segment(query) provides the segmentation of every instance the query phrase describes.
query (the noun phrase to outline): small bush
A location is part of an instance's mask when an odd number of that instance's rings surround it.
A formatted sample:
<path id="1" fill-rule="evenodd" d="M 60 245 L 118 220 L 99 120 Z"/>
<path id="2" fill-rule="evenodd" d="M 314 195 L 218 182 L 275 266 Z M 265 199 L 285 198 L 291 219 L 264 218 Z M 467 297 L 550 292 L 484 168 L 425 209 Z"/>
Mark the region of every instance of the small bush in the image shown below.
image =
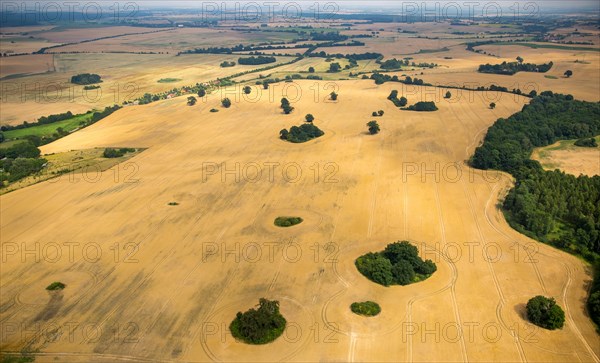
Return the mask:
<path id="1" fill-rule="evenodd" d="M 67 286 L 61 282 L 54 282 L 52 283 L 46 287 L 46 290 L 51 291 L 62 290 Z"/>
<path id="2" fill-rule="evenodd" d="M 277 217 L 274 221 L 274 225 L 281 227 L 288 227 L 293 226 L 299 224 L 303 222 L 303 220 L 301 217 L 297 217 L 281 216 L 282 217 Z"/>
<path id="3" fill-rule="evenodd" d="M 213 107 L 210 111 L 210 112 L 215 113 L 215 112 L 219 112 L 219 110 L 214 108 Z"/>
<path id="4" fill-rule="evenodd" d="M 180 204 L 177 202 L 169 202 L 168 205 L 171 206 L 176 206 Z"/>
<path id="5" fill-rule="evenodd" d="M 221 102 L 223 107 L 228 108 L 231 106 L 231 100 L 228 98 L 223 98 Z"/>
<path id="6" fill-rule="evenodd" d="M 381 307 L 376 303 L 372 301 L 366 301 L 364 302 L 356 302 L 352 303 L 350 307 L 352 312 L 359 315 L 368 316 L 374 316 L 378 315 L 381 311 Z"/>

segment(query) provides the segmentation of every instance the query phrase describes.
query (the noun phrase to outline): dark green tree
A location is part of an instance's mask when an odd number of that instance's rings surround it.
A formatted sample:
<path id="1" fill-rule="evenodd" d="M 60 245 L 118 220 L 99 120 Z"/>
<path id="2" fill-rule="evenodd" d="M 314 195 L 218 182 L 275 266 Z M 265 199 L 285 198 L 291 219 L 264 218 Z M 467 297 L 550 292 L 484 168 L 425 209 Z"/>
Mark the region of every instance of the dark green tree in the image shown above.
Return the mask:
<path id="1" fill-rule="evenodd" d="M 221 102 L 223 107 L 228 108 L 231 106 L 231 100 L 228 98 L 223 98 Z"/>
<path id="2" fill-rule="evenodd" d="M 380 128 L 377 122 L 373 120 L 367 123 L 368 130 L 371 135 L 377 134 L 380 130 Z"/>
<path id="3" fill-rule="evenodd" d="M 553 330 L 562 328 L 565 320 L 565 314 L 561 307 L 556 304 L 554 298 L 549 298 L 539 295 L 529 300 L 526 306 L 527 316 L 532 323 L 546 329 Z"/>
<path id="4" fill-rule="evenodd" d="M 314 120 L 314 116 L 311 114 L 307 114 L 305 117 L 306 122 L 313 122 Z"/>

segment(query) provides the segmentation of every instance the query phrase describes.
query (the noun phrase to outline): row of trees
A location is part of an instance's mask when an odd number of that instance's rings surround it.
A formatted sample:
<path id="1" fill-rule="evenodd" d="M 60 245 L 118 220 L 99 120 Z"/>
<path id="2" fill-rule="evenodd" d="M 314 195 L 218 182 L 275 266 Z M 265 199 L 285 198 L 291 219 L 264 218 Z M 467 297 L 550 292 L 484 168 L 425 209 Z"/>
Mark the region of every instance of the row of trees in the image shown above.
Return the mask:
<path id="1" fill-rule="evenodd" d="M 399 241 L 387 245 L 383 251 L 374 253 L 370 252 L 356 259 L 355 264 L 357 268 L 364 276 L 377 283 L 386 286 L 397 284 L 400 285 L 405 285 L 423 280 L 427 278 L 437 270 L 437 266 L 430 260 L 422 260 L 418 255 L 418 248 L 407 241 Z"/>
<path id="2" fill-rule="evenodd" d="M 21 129 L 41 125 L 48 124 L 69 119 L 75 116 L 70 110 L 64 113 L 45 116 L 38 118 L 37 122 L 30 123 L 25 121 L 21 124 L 12 126 L 10 125 L 4 125 L 0 126 L 0 131 L 7 131 L 17 129 Z"/>
<path id="3" fill-rule="evenodd" d="M 478 71 L 481 73 L 489 73 L 507 75 L 513 75 L 520 71 L 527 72 L 535 72 L 544 73 L 550 70 L 553 66 L 553 62 L 549 62 L 548 64 L 543 64 L 539 65 L 530 63 L 514 62 L 506 62 L 494 65 L 488 64 L 480 65 Z"/>

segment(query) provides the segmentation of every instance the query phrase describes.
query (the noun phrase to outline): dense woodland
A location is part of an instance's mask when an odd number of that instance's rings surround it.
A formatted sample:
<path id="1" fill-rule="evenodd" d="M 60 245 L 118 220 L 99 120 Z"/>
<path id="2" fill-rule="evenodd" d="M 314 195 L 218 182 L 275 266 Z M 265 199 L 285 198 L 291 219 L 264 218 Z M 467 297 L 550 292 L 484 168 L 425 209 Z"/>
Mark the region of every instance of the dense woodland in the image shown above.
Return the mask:
<path id="1" fill-rule="evenodd" d="M 13 182 L 32 174 L 40 171 L 47 162 L 47 160 L 39 157 L 40 155 L 40 150 L 32 143 L 28 141 L 25 141 L 4 149 L 0 148 L 0 188 L 5 186 L 5 182 Z"/>
<path id="2" fill-rule="evenodd" d="M 504 203 L 510 220 L 517 229 L 528 231 L 531 236 L 559 247 L 593 258 L 600 253 L 600 177 L 574 176 L 558 171 L 544 171 L 538 162 L 530 159 L 533 148 L 552 144 L 561 139 L 574 139 L 593 136 L 600 133 L 600 104 L 574 100 L 572 96 L 543 92 L 540 96 L 535 98 L 519 112 L 506 119 L 499 119 L 489 130 L 482 145 L 476 149 L 472 162 L 473 166 L 483 169 L 498 169 L 511 173 L 517 180 L 516 186 L 509 194 Z"/>

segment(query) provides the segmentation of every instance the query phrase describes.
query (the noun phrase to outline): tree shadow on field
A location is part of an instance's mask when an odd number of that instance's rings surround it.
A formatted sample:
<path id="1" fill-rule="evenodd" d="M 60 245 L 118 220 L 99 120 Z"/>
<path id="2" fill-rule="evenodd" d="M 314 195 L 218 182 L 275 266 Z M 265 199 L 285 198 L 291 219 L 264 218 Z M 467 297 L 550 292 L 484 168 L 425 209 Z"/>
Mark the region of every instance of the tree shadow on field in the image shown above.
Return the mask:
<path id="1" fill-rule="evenodd" d="M 62 291 L 58 290 L 59 291 L 48 291 L 50 298 L 48 302 L 42 311 L 35 317 L 34 321 L 39 321 L 41 320 L 46 321 L 52 318 L 56 315 L 63 303 L 63 298 L 64 296 Z"/>
<path id="2" fill-rule="evenodd" d="M 523 319 L 523 320 L 528 321 L 526 309 L 526 304 L 524 303 L 520 303 L 514 306 L 514 310 L 517 314 L 517 315 Z"/>

